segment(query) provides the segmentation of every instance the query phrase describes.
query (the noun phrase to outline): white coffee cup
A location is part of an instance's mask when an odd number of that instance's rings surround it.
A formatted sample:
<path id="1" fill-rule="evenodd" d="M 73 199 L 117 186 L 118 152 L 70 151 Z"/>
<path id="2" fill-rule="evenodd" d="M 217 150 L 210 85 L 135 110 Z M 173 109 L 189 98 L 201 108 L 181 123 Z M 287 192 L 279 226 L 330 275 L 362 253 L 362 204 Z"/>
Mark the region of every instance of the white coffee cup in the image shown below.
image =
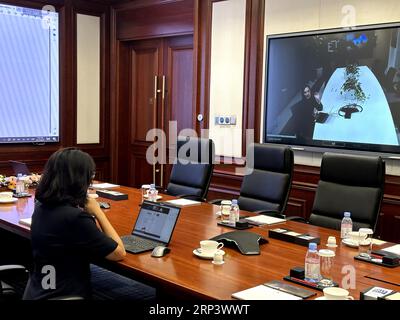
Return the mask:
<path id="1" fill-rule="evenodd" d="M 353 297 L 349 295 L 349 291 L 345 289 L 337 287 L 330 287 L 323 289 L 323 291 L 324 295 L 327 300 L 354 300 L 354 298 Z"/>
<path id="2" fill-rule="evenodd" d="M 204 241 L 200 241 L 200 249 L 202 254 L 207 255 L 214 255 L 217 250 L 221 249 L 224 245 L 223 243 L 212 240 L 202 240 Z"/>
<path id="3" fill-rule="evenodd" d="M 12 199 L 13 195 L 13 193 L 11 192 L 0 192 L 0 199 L 3 200 L 8 200 Z"/>
<path id="4" fill-rule="evenodd" d="M 353 232 L 349 232 L 348 235 L 351 241 L 356 244 L 358 245 L 361 241 L 364 241 L 367 236 L 363 234 L 360 234 L 359 231 L 351 231 Z"/>

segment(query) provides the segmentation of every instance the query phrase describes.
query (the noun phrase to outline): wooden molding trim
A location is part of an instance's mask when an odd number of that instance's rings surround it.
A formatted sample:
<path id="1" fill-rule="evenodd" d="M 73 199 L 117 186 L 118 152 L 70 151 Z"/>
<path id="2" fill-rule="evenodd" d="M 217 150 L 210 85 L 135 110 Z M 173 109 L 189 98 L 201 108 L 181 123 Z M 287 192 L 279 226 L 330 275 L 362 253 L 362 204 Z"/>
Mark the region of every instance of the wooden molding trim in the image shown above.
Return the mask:
<path id="1" fill-rule="evenodd" d="M 116 26 L 115 30 L 117 39 L 125 41 L 163 37 L 189 34 L 193 34 L 194 28 L 194 0 L 151 0 L 149 1 L 137 1 L 126 3 L 113 7 L 116 17 Z M 148 18 L 150 15 L 152 18 L 150 23 Z"/>

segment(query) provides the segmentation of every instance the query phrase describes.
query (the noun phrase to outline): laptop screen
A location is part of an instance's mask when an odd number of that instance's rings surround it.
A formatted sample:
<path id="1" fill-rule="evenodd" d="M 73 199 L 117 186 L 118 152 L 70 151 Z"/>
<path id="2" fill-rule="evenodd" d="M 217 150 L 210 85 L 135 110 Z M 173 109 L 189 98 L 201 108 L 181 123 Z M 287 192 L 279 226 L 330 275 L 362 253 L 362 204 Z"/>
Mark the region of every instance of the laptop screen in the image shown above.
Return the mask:
<path id="1" fill-rule="evenodd" d="M 180 211 L 180 208 L 158 203 L 144 201 L 142 205 L 132 233 L 133 235 L 140 236 L 160 242 L 169 243 L 173 231 Z"/>

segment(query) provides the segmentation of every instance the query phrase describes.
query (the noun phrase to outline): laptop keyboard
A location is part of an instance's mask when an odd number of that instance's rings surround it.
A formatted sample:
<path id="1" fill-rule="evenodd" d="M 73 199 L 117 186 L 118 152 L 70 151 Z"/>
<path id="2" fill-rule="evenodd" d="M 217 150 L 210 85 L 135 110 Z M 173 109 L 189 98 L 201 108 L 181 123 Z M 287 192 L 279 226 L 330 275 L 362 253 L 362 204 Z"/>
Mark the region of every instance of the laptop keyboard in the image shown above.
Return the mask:
<path id="1" fill-rule="evenodd" d="M 151 250 L 162 243 L 155 241 L 130 235 L 131 236 L 122 237 L 123 242 L 126 250 L 128 251 L 135 252 L 140 252 L 150 250 Z"/>

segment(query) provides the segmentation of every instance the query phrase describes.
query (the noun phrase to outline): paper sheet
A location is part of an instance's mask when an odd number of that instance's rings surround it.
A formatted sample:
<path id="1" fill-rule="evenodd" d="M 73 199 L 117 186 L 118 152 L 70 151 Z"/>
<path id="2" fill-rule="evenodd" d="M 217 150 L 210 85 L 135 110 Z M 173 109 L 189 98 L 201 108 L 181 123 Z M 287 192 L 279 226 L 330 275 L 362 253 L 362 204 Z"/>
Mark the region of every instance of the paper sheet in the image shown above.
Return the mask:
<path id="1" fill-rule="evenodd" d="M 100 183 L 98 184 L 92 184 L 91 187 L 95 189 L 104 189 L 120 187 L 120 185 L 117 185 L 109 183 Z"/>
<path id="2" fill-rule="evenodd" d="M 383 249 L 381 250 L 383 251 L 393 253 L 397 255 L 400 255 L 400 244 L 399 244 Z"/>
<path id="3" fill-rule="evenodd" d="M 255 287 L 238 292 L 232 294 L 232 297 L 242 300 L 302 300 L 302 298 L 296 296 L 288 293 L 284 292 L 268 287 L 264 285 L 260 285 Z"/>
<path id="4" fill-rule="evenodd" d="M 250 223 L 258 225 L 269 225 L 283 222 L 287 221 L 285 219 L 275 218 L 277 217 L 272 217 L 265 215 L 257 215 L 259 216 L 249 217 L 248 217 L 244 219 Z"/>
<path id="5" fill-rule="evenodd" d="M 374 245 L 378 245 L 378 246 L 386 243 L 387 242 L 379 239 L 372 239 Z"/>
<path id="6" fill-rule="evenodd" d="M 178 206 L 185 206 L 199 204 L 202 202 L 196 201 L 185 199 L 181 198 L 183 199 L 178 199 L 165 201 L 165 202 Z"/>

